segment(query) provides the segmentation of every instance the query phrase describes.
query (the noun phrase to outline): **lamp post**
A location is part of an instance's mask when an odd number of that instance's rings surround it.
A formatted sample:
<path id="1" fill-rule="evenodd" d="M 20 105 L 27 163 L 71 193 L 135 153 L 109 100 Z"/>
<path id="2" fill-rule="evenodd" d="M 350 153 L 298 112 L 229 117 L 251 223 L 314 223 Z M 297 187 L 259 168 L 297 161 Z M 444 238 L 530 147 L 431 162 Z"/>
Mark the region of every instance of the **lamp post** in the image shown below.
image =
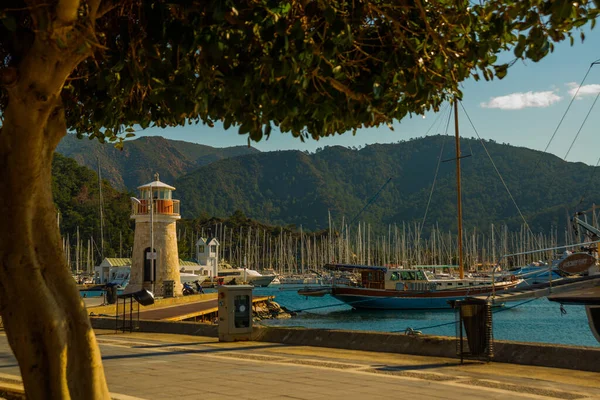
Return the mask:
<path id="1" fill-rule="evenodd" d="M 151 269 L 150 273 L 152 286 L 152 293 L 155 294 L 155 263 L 156 253 L 154 248 L 154 244 L 153 213 L 154 208 L 153 205 L 153 201 L 152 184 L 150 187 L 150 201 L 149 205 L 150 213 L 150 222 L 151 244 L 151 252 L 150 250 L 151 258 L 150 256 L 151 262 Z M 142 205 L 142 202 L 138 199 L 134 197 L 130 197 L 132 201 L 139 205 Z"/>

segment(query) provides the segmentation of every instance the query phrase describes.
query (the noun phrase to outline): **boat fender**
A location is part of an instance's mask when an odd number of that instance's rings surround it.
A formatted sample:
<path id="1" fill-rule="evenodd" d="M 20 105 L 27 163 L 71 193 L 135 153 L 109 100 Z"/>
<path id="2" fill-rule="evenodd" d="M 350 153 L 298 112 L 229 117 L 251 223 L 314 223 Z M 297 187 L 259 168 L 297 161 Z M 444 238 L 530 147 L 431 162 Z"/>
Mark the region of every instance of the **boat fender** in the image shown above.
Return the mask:
<path id="1" fill-rule="evenodd" d="M 405 331 L 405 335 L 413 336 L 417 336 L 422 334 L 422 332 L 418 330 L 414 330 L 413 328 L 408 327 Z"/>

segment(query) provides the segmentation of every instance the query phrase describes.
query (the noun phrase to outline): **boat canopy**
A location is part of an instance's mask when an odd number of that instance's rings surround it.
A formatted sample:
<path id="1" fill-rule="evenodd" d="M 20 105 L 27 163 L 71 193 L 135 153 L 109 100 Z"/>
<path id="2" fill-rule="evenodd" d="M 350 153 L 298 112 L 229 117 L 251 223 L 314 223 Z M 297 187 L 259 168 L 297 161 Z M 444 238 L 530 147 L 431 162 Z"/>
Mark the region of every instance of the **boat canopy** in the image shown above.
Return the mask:
<path id="1" fill-rule="evenodd" d="M 387 268 L 382 266 L 367 266 L 363 265 L 343 264 L 329 263 L 324 266 L 325 269 L 333 271 L 378 271 L 387 272 Z"/>

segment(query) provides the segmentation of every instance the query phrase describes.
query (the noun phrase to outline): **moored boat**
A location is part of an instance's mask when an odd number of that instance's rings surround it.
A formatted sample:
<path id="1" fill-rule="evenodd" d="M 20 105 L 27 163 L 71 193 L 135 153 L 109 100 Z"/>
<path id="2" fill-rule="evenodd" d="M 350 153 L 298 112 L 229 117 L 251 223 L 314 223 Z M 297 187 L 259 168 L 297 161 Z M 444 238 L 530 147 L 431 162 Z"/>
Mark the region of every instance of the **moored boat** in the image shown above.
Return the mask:
<path id="1" fill-rule="evenodd" d="M 340 264 L 326 264 L 325 269 L 340 271 L 349 270 L 360 272 L 363 287 L 332 287 L 331 292 L 333 297 L 357 309 L 380 309 L 415 310 L 446 309 L 450 308 L 449 300 L 461 300 L 471 296 L 486 296 L 499 293 L 515 287 L 523 281 L 512 275 L 495 281 L 483 278 L 464 278 L 460 279 L 448 278 L 438 279 L 420 269 L 407 269 Z"/>
<path id="2" fill-rule="evenodd" d="M 326 285 L 323 278 L 315 274 L 307 274 L 305 275 L 301 275 L 283 276 L 279 277 L 279 285 L 278 283 L 279 290 L 294 290 L 308 288 L 322 288 Z"/>
<path id="3" fill-rule="evenodd" d="M 551 282 L 556 282 L 583 273 L 587 274 L 590 267 L 594 266 L 597 262 L 596 253 L 595 249 L 587 251 L 574 251 L 567 250 L 563 252 L 561 256 L 557 258 L 550 263 L 546 263 L 542 261 L 536 262 L 523 267 L 513 268 L 507 272 L 523 279 L 523 283 L 519 286 L 524 288 L 533 285 Z"/>
<path id="4" fill-rule="evenodd" d="M 204 275 L 199 275 L 197 274 L 180 272 L 180 281 L 182 284 L 186 283 L 190 284 L 191 283 L 197 282 L 200 284 L 206 280 L 208 278 Z"/>
<path id="5" fill-rule="evenodd" d="M 247 283 L 256 287 L 266 287 L 277 277 L 274 275 L 264 275 L 252 269 L 230 268 L 221 268 L 218 272 L 218 277 L 204 281 L 203 287 L 212 287 L 220 285 Z"/>

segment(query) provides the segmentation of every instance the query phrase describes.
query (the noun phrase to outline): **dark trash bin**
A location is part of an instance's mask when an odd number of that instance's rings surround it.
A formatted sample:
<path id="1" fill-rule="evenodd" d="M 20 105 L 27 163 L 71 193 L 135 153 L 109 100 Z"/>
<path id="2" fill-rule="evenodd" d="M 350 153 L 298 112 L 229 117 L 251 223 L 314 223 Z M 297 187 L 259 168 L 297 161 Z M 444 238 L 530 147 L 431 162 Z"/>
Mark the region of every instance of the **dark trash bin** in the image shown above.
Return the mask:
<path id="1" fill-rule="evenodd" d="M 486 299 L 466 298 L 468 299 L 450 302 L 456 310 L 457 324 L 457 354 L 462 358 L 483 359 L 491 360 L 493 356 L 493 328 L 491 307 L 491 303 Z"/>
<path id="2" fill-rule="evenodd" d="M 465 304 L 461 306 L 463 325 L 466 333 L 469 350 L 472 355 L 481 355 L 485 353 L 487 345 L 486 325 L 487 323 L 486 304 Z"/>
<path id="3" fill-rule="evenodd" d="M 107 304 L 114 304 L 116 303 L 118 298 L 117 285 L 113 283 L 110 283 L 106 285 L 106 298 Z"/>

